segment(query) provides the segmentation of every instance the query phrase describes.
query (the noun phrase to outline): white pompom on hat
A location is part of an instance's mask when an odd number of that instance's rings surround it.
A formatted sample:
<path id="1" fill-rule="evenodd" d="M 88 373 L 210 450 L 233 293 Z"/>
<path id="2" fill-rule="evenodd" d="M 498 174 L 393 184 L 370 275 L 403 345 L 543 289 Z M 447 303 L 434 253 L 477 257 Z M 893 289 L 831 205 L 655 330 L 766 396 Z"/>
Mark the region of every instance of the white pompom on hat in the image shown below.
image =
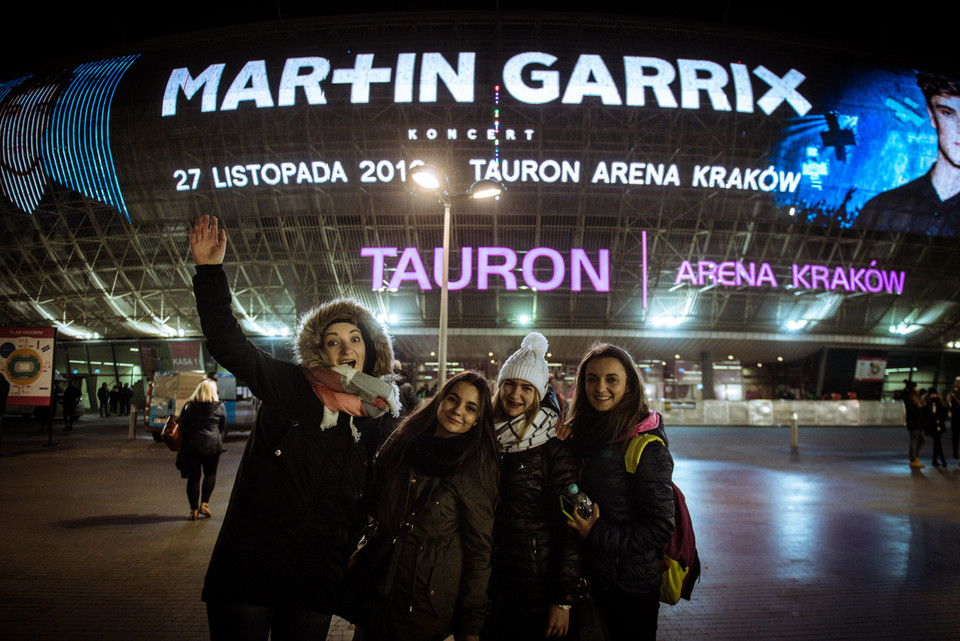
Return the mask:
<path id="1" fill-rule="evenodd" d="M 542 400 L 547 390 L 548 374 L 548 368 L 545 357 L 548 347 L 547 339 L 541 334 L 537 332 L 532 332 L 523 339 L 520 349 L 508 357 L 500 371 L 497 382 L 498 389 L 504 380 L 511 379 L 517 379 L 526 381 L 536 387 Z"/>

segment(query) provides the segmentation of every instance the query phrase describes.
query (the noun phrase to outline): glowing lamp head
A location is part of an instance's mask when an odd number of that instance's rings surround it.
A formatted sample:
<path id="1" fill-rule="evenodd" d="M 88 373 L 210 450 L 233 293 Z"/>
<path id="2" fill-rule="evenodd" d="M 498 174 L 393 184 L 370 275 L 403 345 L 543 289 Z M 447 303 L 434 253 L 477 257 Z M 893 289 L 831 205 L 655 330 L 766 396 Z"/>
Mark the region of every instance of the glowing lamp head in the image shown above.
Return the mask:
<path id="1" fill-rule="evenodd" d="M 428 165 L 419 165 L 409 171 L 408 178 L 413 181 L 415 187 L 426 192 L 439 193 L 446 191 L 447 183 L 447 178 L 440 170 L 435 167 Z"/>
<path id="2" fill-rule="evenodd" d="M 485 199 L 499 196 L 506 191 L 504 184 L 493 180 L 485 179 L 476 182 L 469 188 L 467 195 L 473 199 Z"/>

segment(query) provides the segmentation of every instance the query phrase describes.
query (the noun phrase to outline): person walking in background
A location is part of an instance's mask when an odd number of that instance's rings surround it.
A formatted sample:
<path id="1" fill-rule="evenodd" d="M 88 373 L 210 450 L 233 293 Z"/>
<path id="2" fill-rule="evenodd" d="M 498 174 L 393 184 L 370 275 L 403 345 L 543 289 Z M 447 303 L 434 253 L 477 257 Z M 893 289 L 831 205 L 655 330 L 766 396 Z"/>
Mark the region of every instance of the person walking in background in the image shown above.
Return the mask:
<path id="1" fill-rule="evenodd" d="M 183 434 L 182 446 L 178 454 L 183 469 L 187 475 L 186 491 L 190 509 L 189 520 L 194 521 L 200 516 L 212 517 L 209 501 L 216 483 L 216 477 L 219 459 L 222 452 L 222 435 L 226 428 L 226 414 L 219 397 L 216 383 L 208 379 L 204 379 L 198 385 L 186 402 L 181 412 L 181 430 Z"/>
<path id="2" fill-rule="evenodd" d="M 555 395 L 561 413 L 561 417 L 565 416 L 567 411 L 567 400 L 561 389 L 562 385 L 558 385 L 552 373 L 548 375 L 547 388 L 548 390 Z"/>
<path id="3" fill-rule="evenodd" d="M 119 412 L 121 416 L 128 416 L 130 412 L 130 403 L 133 396 L 133 392 L 128 383 L 124 383 L 119 392 Z"/>
<path id="4" fill-rule="evenodd" d="M 394 576 L 383 573 L 374 581 L 384 589 L 366 590 L 360 598 L 368 603 L 351 609 L 370 613 L 355 617 L 364 641 L 439 641 L 452 635 L 458 641 L 478 641 L 486 612 L 494 511 L 497 494 L 497 448 L 488 384 L 479 372 L 467 371 L 452 377 L 435 397 L 404 420 L 379 451 L 374 468 L 371 513 L 379 524 L 379 536 L 388 541 L 398 538 Z"/>
<path id="5" fill-rule="evenodd" d="M 81 392 L 79 388 L 75 386 L 73 380 L 70 379 L 63 393 L 62 402 L 65 425 L 64 431 L 73 431 L 73 426 L 74 416 L 81 399 Z"/>
<path id="6" fill-rule="evenodd" d="M 599 344 L 588 351 L 579 365 L 571 411 L 572 443 L 581 460 L 579 488 L 593 500 L 593 515 L 585 520 L 574 510 L 570 524 L 583 539 L 583 572 L 591 586 L 591 595 L 606 625 L 611 640 L 655 640 L 657 631 L 661 574 L 659 552 L 674 532 L 673 463 L 660 415 L 649 410 L 642 380 L 633 359 L 622 348 L 608 344 Z M 655 435 L 661 442 L 651 442 L 642 450 L 634 472 L 628 471 L 625 458 L 630 440 L 642 434 Z"/>
<path id="7" fill-rule="evenodd" d="M 120 397 L 120 389 L 119 384 L 114 384 L 111 389 L 109 393 L 109 397 L 110 415 L 117 415 L 118 413 Z"/>
<path id="8" fill-rule="evenodd" d="M 917 390 L 917 383 L 911 380 L 906 380 L 902 396 L 905 408 L 906 418 L 906 426 L 910 436 L 909 449 L 910 467 L 920 469 L 926 466 L 919 460 L 919 452 L 925 440 L 923 435 L 924 429 L 923 400 Z"/>
<path id="9" fill-rule="evenodd" d="M 402 365 L 398 359 L 394 364 L 394 372 L 399 390 L 399 397 L 402 408 L 401 415 L 406 416 L 410 415 L 419 405 L 420 399 L 414 387 L 409 381 L 409 377 L 406 371 L 402 369 Z"/>
<path id="10" fill-rule="evenodd" d="M 935 389 L 930 389 L 924 400 L 924 417 L 928 435 L 933 439 L 933 451 L 932 464 L 936 467 L 941 464 L 945 467 L 947 465 L 942 444 L 942 437 L 946 429 L 946 408 Z"/>
<path id="11" fill-rule="evenodd" d="M 529 641 L 551 637 L 577 638 L 570 634 L 571 609 L 578 599 L 581 576 L 579 542 L 574 531 L 566 526 L 559 499 L 569 485 L 577 482 L 577 460 L 570 445 L 556 438 L 556 427 L 562 416 L 556 395 L 548 388 L 548 367 L 545 359 L 548 343 L 542 334 L 534 332 L 523 339 L 520 349 L 508 357 L 500 371 L 493 403 L 494 421 L 501 452 L 500 479 L 500 496 L 494 521 L 494 552 L 489 592 L 492 606 L 482 638 L 494 641 Z"/>
<path id="12" fill-rule="evenodd" d="M 359 502 L 368 484 L 368 465 L 382 434 L 389 433 L 399 409 L 398 390 L 392 382 L 393 351 L 391 338 L 369 309 L 352 299 L 335 299 L 310 310 L 301 317 L 294 342 L 296 362 L 281 361 L 258 349 L 246 337 L 231 310 L 231 291 L 223 266 L 227 237 L 215 217 L 202 216 L 195 222 L 189 241 L 196 268 L 193 284 L 201 326 L 210 354 L 222 367 L 244 381 L 261 403 L 240 462 L 229 502 L 206 574 L 201 599 L 206 603 L 211 641 L 258 641 L 290 639 L 326 639 L 337 600 L 351 532 L 358 527 L 362 513 Z"/>
<path id="13" fill-rule="evenodd" d="M 954 459 L 960 458 L 960 427 L 960 386 L 954 384 L 951 391 L 948 396 L 946 404 L 951 425 L 952 449 Z"/>
<path id="14" fill-rule="evenodd" d="M 109 404 L 109 391 L 107 383 L 103 383 L 97 391 L 97 395 L 100 417 L 107 417 L 109 413 L 108 402 Z"/>

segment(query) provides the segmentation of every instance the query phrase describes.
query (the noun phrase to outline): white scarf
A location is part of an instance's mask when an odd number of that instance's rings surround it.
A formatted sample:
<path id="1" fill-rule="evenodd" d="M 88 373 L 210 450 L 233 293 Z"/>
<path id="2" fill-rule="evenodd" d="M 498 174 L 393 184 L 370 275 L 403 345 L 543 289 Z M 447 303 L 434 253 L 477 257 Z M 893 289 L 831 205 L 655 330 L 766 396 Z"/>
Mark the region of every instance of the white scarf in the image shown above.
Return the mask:
<path id="1" fill-rule="evenodd" d="M 541 406 L 536 416 L 521 440 L 519 434 L 526 420 L 526 416 L 522 414 L 510 420 L 497 423 L 495 427 L 502 454 L 523 451 L 540 446 L 556 435 L 556 428 L 560 414 L 551 407 Z"/>

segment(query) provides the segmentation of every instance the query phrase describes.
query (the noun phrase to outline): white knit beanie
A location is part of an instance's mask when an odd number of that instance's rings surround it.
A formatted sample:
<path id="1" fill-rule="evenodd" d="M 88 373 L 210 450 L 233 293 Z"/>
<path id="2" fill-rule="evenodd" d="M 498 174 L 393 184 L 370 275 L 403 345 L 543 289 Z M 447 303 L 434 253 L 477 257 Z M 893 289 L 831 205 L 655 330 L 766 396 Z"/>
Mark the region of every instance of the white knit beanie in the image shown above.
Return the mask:
<path id="1" fill-rule="evenodd" d="M 497 388 L 506 379 L 517 379 L 526 381 L 533 385 L 538 390 L 541 400 L 547 392 L 548 369 L 545 357 L 548 346 L 547 339 L 541 334 L 537 332 L 532 332 L 523 339 L 520 349 L 508 357 L 500 371 L 497 382 Z"/>

